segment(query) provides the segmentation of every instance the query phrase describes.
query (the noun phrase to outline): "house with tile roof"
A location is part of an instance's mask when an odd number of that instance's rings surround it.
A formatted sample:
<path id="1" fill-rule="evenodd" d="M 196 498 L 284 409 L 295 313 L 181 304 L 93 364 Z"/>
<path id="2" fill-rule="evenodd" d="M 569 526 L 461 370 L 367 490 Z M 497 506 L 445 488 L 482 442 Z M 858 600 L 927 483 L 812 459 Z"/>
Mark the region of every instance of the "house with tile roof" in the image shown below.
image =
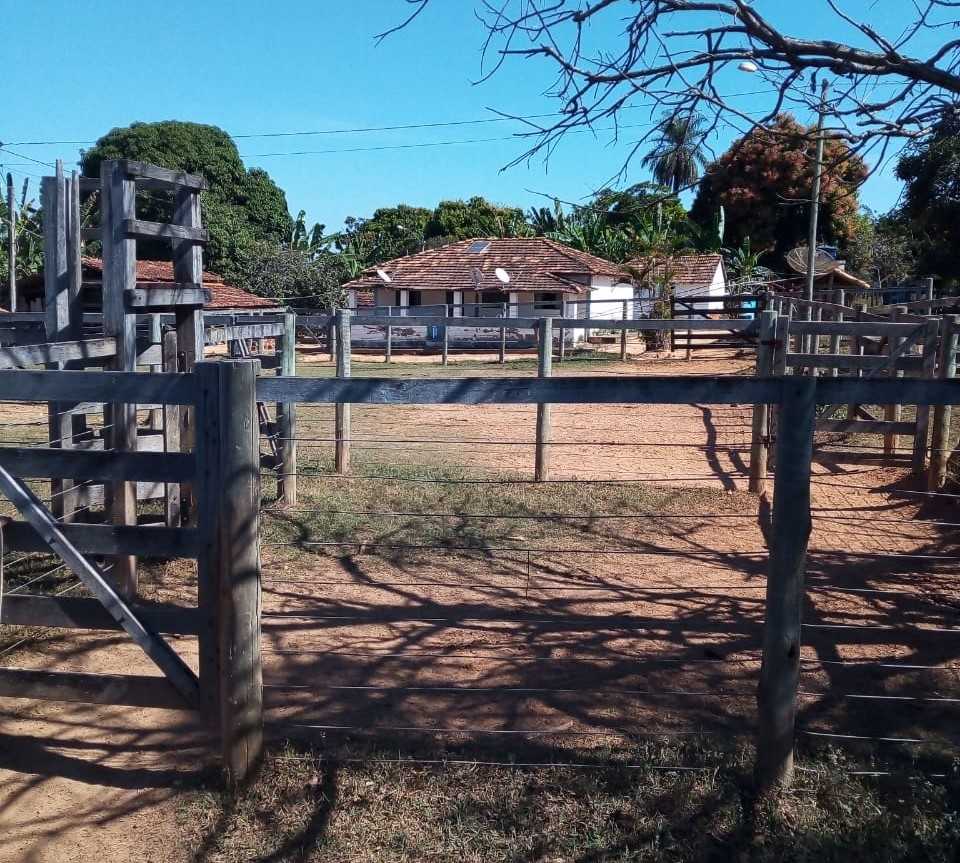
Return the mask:
<path id="1" fill-rule="evenodd" d="M 282 312 L 283 308 L 276 301 L 258 296 L 226 282 L 218 274 L 203 271 L 203 286 L 210 291 L 211 299 L 204 307 L 205 311 L 229 314 L 235 313 L 252 314 Z M 103 266 L 102 259 L 86 256 L 81 259 L 82 271 L 83 303 L 86 310 L 99 312 L 101 308 L 101 289 Z M 157 283 L 175 282 L 172 262 L 161 261 L 137 260 L 137 281 Z M 42 311 L 44 299 L 43 273 L 21 281 L 20 285 L 21 311 Z"/>
<path id="2" fill-rule="evenodd" d="M 672 287 L 674 297 L 705 296 L 722 296 L 729 291 L 725 266 L 722 255 L 718 253 L 696 253 L 675 255 L 668 258 L 637 258 L 628 262 L 627 267 L 641 285 L 661 285 L 668 284 Z M 722 302 L 718 299 L 717 303 L 709 302 L 701 304 L 704 309 L 722 310 Z"/>
<path id="3" fill-rule="evenodd" d="M 360 315 L 366 313 L 448 317 L 621 317 L 623 301 L 634 300 L 634 282 L 618 265 L 544 237 L 525 238 L 471 238 L 389 261 L 364 271 L 360 277 L 346 284 L 350 305 Z M 498 338 L 499 329 L 487 333 L 463 326 L 448 334 L 451 340 Z M 431 328 L 410 328 L 409 339 L 431 341 Z M 567 338 L 583 338 L 587 333 L 570 331 Z M 513 332 L 510 337 L 515 341 L 531 335 Z"/>

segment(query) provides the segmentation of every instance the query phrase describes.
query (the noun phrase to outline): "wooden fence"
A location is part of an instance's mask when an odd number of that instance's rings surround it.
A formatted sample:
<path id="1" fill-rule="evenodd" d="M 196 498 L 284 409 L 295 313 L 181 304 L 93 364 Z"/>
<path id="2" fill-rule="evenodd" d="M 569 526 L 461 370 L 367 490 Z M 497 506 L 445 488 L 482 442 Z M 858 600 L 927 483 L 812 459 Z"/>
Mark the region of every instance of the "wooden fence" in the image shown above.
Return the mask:
<path id="1" fill-rule="evenodd" d="M 545 351 L 539 378 L 396 379 L 347 377 L 345 366 L 337 379 L 310 379 L 287 376 L 256 377 L 254 362 L 198 363 L 193 374 L 0 371 L 0 400 L 56 402 L 65 398 L 188 406 L 196 408 L 198 435 L 193 453 L 99 452 L 9 448 L 0 450 L 0 484 L 24 516 L 5 527 L 5 542 L 16 549 L 52 549 L 74 569 L 95 598 L 75 601 L 42 596 L 7 597 L 1 623 L 79 628 L 123 628 L 163 670 L 168 679 L 10 669 L 0 672 L 2 695 L 200 709 L 221 731 L 225 765 L 233 778 L 244 777 L 259 757 L 262 734 L 258 528 L 259 480 L 256 403 L 364 404 L 537 404 L 548 415 L 551 404 L 746 404 L 774 406 L 780 413 L 759 701 L 757 777 L 764 786 L 788 782 L 792 773 L 805 557 L 810 524 L 809 485 L 817 405 L 910 403 L 927 407 L 960 403 L 960 385 L 955 380 L 795 376 L 773 377 L 593 377 L 551 378 Z M 31 494 L 22 480 L 38 476 L 86 477 L 106 482 L 145 480 L 192 483 L 199 500 L 196 525 L 174 528 L 133 525 L 58 524 Z M 196 608 L 171 605 L 148 606 L 121 596 L 89 561 L 92 554 L 193 557 L 198 561 L 199 594 Z M 200 643 L 200 673 L 194 677 L 157 634 L 162 631 L 195 634 Z M 549 459 L 550 438 L 543 434 L 544 456 Z"/>
<path id="2" fill-rule="evenodd" d="M 758 374 L 800 374 L 836 377 L 843 374 L 863 378 L 892 377 L 951 378 L 956 374 L 957 317 L 912 314 L 908 306 L 875 307 L 868 313 L 863 305 L 852 307 L 844 305 L 845 291 L 837 290 L 833 302 L 809 301 L 787 296 L 773 296 L 768 324 L 760 323 L 770 331 L 767 336 L 761 335 L 761 345 L 766 339 L 775 349 L 758 357 Z M 900 436 L 911 436 L 912 466 L 915 475 L 926 475 L 930 490 L 940 488 L 945 481 L 950 417 L 950 406 L 940 406 L 933 410 L 923 405 L 916 406 L 913 417 L 905 420 L 902 402 L 881 406 L 882 415 L 875 415 L 867 405 L 853 402 L 826 406 L 817 418 L 817 430 L 822 432 L 882 435 L 885 456 L 894 456 L 900 448 Z M 912 304 L 916 310 L 949 309 L 957 305 L 951 300 L 926 300 Z M 756 417 L 753 452 L 758 463 L 764 459 Z M 759 479 L 751 487 L 759 491 Z"/>
<path id="3" fill-rule="evenodd" d="M 688 359 L 692 350 L 707 348 L 756 348 L 756 329 L 741 330 L 729 327 L 729 319 L 747 318 L 752 320 L 759 317 L 759 313 L 767 307 L 768 294 L 724 294 L 722 295 L 672 296 L 670 318 L 676 321 L 699 321 L 710 320 L 713 325 L 712 329 L 676 328 L 671 330 L 671 351 L 684 350 Z"/>
<path id="4" fill-rule="evenodd" d="M 954 380 L 889 378 L 881 379 L 799 376 L 743 378 L 669 377 L 612 378 L 608 377 L 551 378 L 546 373 L 537 378 L 426 380 L 375 378 L 352 379 L 343 374 L 336 379 L 261 378 L 256 385 L 260 400 L 348 406 L 353 403 L 393 405 L 434 404 L 537 404 L 538 410 L 538 441 L 544 445 L 543 462 L 549 459 L 549 437 L 540 427 L 552 404 L 748 404 L 777 407 L 779 414 L 774 491 L 759 703 L 757 777 L 762 786 L 788 783 L 792 774 L 799 673 L 801 615 L 807 542 L 810 530 L 810 478 L 817 405 L 853 403 L 909 403 L 923 406 L 956 404 L 960 399 L 960 385 Z M 549 364 L 542 360 L 541 367 L 548 374 Z"/>
<path id="5" fill-rule="evenodd" d="M 86 599 L 16 593 L 3 597 L 1 624 L 99 630 L 122 629 L 163 672 L 163 677 L 122 674 L 96 674 L 15 668 L 0 668 L 1 696 L 197 710 L 221 737 L 224 767 L 235 780 L 245 777 L 260 756 L 262 729 L 259 596 L 259 445 L 254 409 L 255 365 L 249 362 L 198 363 L 193 374 L 62 371 L 0 371 L 0 400 L 7 402 L 109 401 L 132 406 L 142 402 L 195 409 L 198 432 L 192 452 L 174 453 L 3 446 L 0 450 L 0 488 L 23 517 L 2 526 L 6 549 L 51 552 L 59 556 L 92 595 Z M 190 484 L 197 502 L 196 517 L 191 526 L 170 527 L 153 524 L 79 524 L 55 519 L 24 480 L 44 477 L 108 483 L 148 482 Z M 196 559 L 198 576 L 197 605 L 143 603 L 125 592 L 125 579 L 106 575 L 93 561 L 94 555 L 118 559 L 143 557 Z M 195 674 L 162 638 L 161 632 L 198 637 L 199 674 Z"/>

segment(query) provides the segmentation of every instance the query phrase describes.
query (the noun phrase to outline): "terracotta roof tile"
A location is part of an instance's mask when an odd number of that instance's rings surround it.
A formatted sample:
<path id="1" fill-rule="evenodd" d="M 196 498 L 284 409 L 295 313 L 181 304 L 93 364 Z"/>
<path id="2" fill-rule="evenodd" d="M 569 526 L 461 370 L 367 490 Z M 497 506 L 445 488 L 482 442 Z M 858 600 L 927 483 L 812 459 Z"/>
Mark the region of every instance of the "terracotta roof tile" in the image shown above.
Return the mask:
<path id="1" fill-rule="evenodd" d="M 666 261 L 649 258 L 639 258 L 629 261 L 628 266 L 648 276 L 661 279 L 665 273 L 669 273 L 672 283 L 681 286 L 707 286 L 712 282 L 718 266 L 723 266 L 722 256 L 717 253 L 705 253 L 702 254 L 676 255 Z"/>
<path id="2" fill-rule="evenodd" d="M 211 291 L 211 300 L 203 307 L 208 310 L 229 309 L 279 309 L 278 303 L 267 298 L 260 297 L 238 287 L 225 283 L 218 274 L 203 271 L 203 286 Z M 137 280 L 145 282 L 174 282 L 172 262 L 160 261 L 137 260 Z M 82 257 L 83 268 L 90 272 L 102 274 L 103 266 L 101 259 L 90 257 Z"/>
<path id="3" fill-rule="evenodd" d="M 477 238 L 464 240 L 389 261 L 364 271 L 360 277 L 346 284 L 346 288 L 358 291 L 358 305 L 361 295 L 378 287 L 420 290 L 476 290 L 479 283 L 479 290 L 543 291 L 581 293 L 586 290 L 590 279 L 596 275 L 627 280 L 617 265 L 584 252 L 578 251 L 543 237 L 530 238 Z M 505 270 L 510 277 L 509 285 L 502 284 L 493 273 L 498 268 Z M 389 276 L 390 282 L 384 282 L 376 273 L 380 268 Z"/>

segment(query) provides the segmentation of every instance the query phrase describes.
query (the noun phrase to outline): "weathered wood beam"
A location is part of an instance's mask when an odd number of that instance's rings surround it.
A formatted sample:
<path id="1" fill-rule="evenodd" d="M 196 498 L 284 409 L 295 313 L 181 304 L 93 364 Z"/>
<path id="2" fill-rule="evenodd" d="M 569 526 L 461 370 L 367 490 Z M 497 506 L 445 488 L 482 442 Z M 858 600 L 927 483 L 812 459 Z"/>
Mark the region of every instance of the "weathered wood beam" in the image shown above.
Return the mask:
<path id="1" fill-rule="evenodd" d="M 122 223 L 123 234 L 128 238 L 141 239 L 152 239 L 156 238 L 173 239 L 195 243 L 205 243 L 210 238 L 206 229 L 137 219 L 125 219 Z"/>
<path id="2" fill-rule="evenodd" d="M 24 626 L 30 626 L 111 631 L 122 630 L 121 626 L 95 598 L 75 598 L 22 594 L 8 594 L 4 599 L 0 624 Z M 180 635 L 197 635 L 200 625 L 198 611 L 195 607 L 167 604 L 151 606 L 135 604 L 130 607 L 142 620 L 156 632 Z"/>

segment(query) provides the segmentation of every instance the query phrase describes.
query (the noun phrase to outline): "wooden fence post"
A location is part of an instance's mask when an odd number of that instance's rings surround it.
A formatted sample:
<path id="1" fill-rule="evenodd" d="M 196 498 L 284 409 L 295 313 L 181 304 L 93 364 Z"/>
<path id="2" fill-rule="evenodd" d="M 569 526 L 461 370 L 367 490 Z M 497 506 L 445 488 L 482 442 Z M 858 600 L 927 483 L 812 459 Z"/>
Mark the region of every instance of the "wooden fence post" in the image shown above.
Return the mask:
<path id="1" fill-rule="evenodd" d="M 621 330 L 620 345 L 620 357 L 621 361 L 626 361 L 627 357 L 627 329 L 625 328 Z M 622 304 L 622 317 L 623 321 L 628 320 L 628 301 L 624 300 Z"/>
<path id="2" fill-rule="evenodd" d="M 351 410 L 349 404 L 337 403 L 335 407 L 335 472 L 341 474 L 348 474 L 350 469 Z M 336 362 L 336 378 L 349 378 L 351 374 L 351 310 L 341 309 L 336 312 L 337 345 Z"/>
<path id="3" fill-rule="evenodd" d="M 769 446 L 769 426 L 770 406 L 766 404 L 755 404 L 753 408 L 749 489 L 752 493 L 761 494 L 765 491 Z M 763 311 L 760 316 L 756 372 L 757 376 L 772 376 L 777 314 L 772 311 Z"/>
<path id="4" fill-rule="evenodd" d="M 499 364 L 505 364 L 506 358 L 506 328 L 501 325 L 499 335 L 500 335 L 499 352 Z M 502 303 L 502 318 L 506 318 L 508 314 L 508 307 L 507 303 Z"/>
<path id="5" fill-rule="evenodd" d="M 548 447 L 550 436 L 551 412 L 551 404 L 537 403 L 537 412 L 535 466 L 535 480 L 541 482 L 549 479 L 549 456 Z M 540 318 L 538 333 L 539 337 L 538 350 L 538 378 L 548 378 L 552 376 L 552 355 L 553 349 L 552 326 L 552 319 L 548 317 Z"/>
<path id="6" fill-rule="evenodd" d="M 181 452 L 181 405 L 167 404 L 163 407 L 164 452 Z M 165 489 L 165 519 L 168 527 L 177 527 L 181 526 L 181 488 L 179 483 L 167 483 Z M 180 370 L 179 366 L 177 334 L 175 330 L 168 330 L 162 334 L 162 367 L 164 372 L 176 373 Z"/>
<path id="7" fill-rule="evenodd" d="M 810 530 L 810 479 L 816 399 L 816 379 L 806 376 L 793 376 L 782 379 L 774 490 L 773 514 L 766 594 L 762 661 L 758 691 L 758 726 L 756 779 L 761 789 L 789 785 L 793 777 L 796 700 L 799 682 L 801 633 L 806 553 Z"/>
<path id="8" fill-rule="evenodd" d="M 912 459 L 912 471 L 918 477 L 924 476 L 925 471 L 929 431 L 930 411 L 930 406 L 918 404 L 915 407 L 915 422 Z M 936 377 L 936 370 L 937 350 L 940 331 L 940 319 L 931 317 L 927 321 L 924 330 L 922 345 L 922 368 L 918 376 L 927 379 L 932 379 Z"/>
<path id="9" fill-rule="evenodd" d="M 12 174 L 8 172 L 6 176 L 7 184 L 7 232 L 8 242 L 7 246 L 8 264 L 8 299 L 10 311 L 15 313 L 18 311 L 17 282 L 16 272 L 17 268 L 16 256 L 17 252 L 16 233 L 17 212 L 14 185 Z"/>
<path id="10" fill-rule="evenodd" d="M 928 490 L 935 491 L 941 488 L 945 482 L 950 450 L 950 429 L 952 409 L 950 405 L 937 405 L 934 410 L 930 460 L 927 486 Z M 960 330 L 960 316 L 943 316 L 943 323 L 941 329 L 937 374 L 940 379 L 952 379 L 956 376 L 958 337 Z"/>
<path id="11" fill-rule="evenodd" d="M 392 326 L 388 324 L 385 328 L 385 363 L 389 365 L 392 361 Z M 392 307 L 387 306 L 387 316 L 392 317 Z"/>
<path id="12" fill-rule="evenodd" d="M 297 503 L 297 451 L 296 404 L 292 402 L 277 404 L 277 419 L 278 423 L 280 467 L 278 480 L 279 486 L 278 491 L 284 505 L 294 507 Z M 283 317 L 284 333 L 279 342 L 281 349 L 279 374 L 286 377 L 296 376 L 296 317 L 294 313 L 286 312 Z"/>
<path id="13" fill-rule="evenodd" d="M 442 364 L 445 368 L 448 364 L 449 348 L 449 343 L 448 328 L 446 324 L 442 324 Z"/>
<path id="14" fill-rule="evenodd" d="M 830 340 L 830 347 L 829 352 L 835 355 L 840 353 L 841 339 L 840 335 L 833 335 Z M 845 306 L 845 291 L 841 288 L 834 290 L 833 301 L 836 305 Z M 844 322 L 844 311 L 841 309 L 836 311 L 834 318 L 837 322 Z M 835 377 L 839 376 L 839 368 L 833 368 L 830 372 L 831 376 Z"/>
<path id="15" fill-rule="evenodd" d="M 197 364 L 198 406 L 197 447 L 200 497 L 199 522 L 204 547 L 199 563 L 199 596 L 202 620 L 213 620 L 213 634 L 201 635 L 200 675 L 202 708 L 209 718 L 212 713 L 218 718 L 224 769 L 230 782 L 241 782 L 256 768 L 263 751 L 263 710 L 261 644 L 261 596 L 259 540 L 260 479 L 259 432 L 256 405 L 256 363 L 246 360 Z"/>
<path id="16" fill-rule="evenodd" d="M 127 236 L 126 220 L 135 218 L 135 181 L 126 174 L 123 162 L 116 160 L 107 160 L 101 163 L 101 233 L 103 266 L 102 295 L 104 334 L 116 338 L 117 352 L 111 367 L 119 371 L 134 371 L 136 367 L 136 315 L 126 313 L 125 290 L 136 287 L 136 240 Z M 137 449 L 136 404 L 113 402 L 110 406 L 110 440 L 113 449 L 120 452 L 131 452 Z M 116 525 L 135 525 L 137 521 L 136 483 L 120 481 L 112 484 L 109 497 L 112 522 Z M 126 599 L 135 596 L 137 591 L 137 572 L 136 557 L 129 555 L 121 555 L 114 558 L 113 580 L 119 591 Z"/>
<path id="17" fill-rule="evenodd" d="M 896 367 L 898 359 L 897 350 L 903 340 L 899 337 L 889 336 L 888 341 L 888 353 L 891 357 L 888 373 L 891 378 L 898 378 L 900 374 Z M 884 456 L 890 456 L 896 454 L 899 441 L 897 434 L 892 432 L 884 434 Z M 899 422 L 901 418 L 902 410 L 900 403 L 884 406 L 884 417 L 886 421 Z M 890 321 L 895 322 L 907 311 L 906 307 L 896 306 L 891 309 L 890 316 Z"/>
<path id="18" fill-rule="evenodd" d="M 858 334 L 852 338 L 851 345 L 851 355 L 855 356 L 859 356 L 863 355 L 863 338 Z M 847 406 L 847 420 L 856 420 L 859 412 L 859 405 L 852 403 Z M 863 303 L 856 304 L 856 313 L 855 320 L 859 322 L 863 321 L 866 307 Z M 863 373 L 862 369 L 858 369 L 853 373 L 857 377 L 861 377 Z"/>

